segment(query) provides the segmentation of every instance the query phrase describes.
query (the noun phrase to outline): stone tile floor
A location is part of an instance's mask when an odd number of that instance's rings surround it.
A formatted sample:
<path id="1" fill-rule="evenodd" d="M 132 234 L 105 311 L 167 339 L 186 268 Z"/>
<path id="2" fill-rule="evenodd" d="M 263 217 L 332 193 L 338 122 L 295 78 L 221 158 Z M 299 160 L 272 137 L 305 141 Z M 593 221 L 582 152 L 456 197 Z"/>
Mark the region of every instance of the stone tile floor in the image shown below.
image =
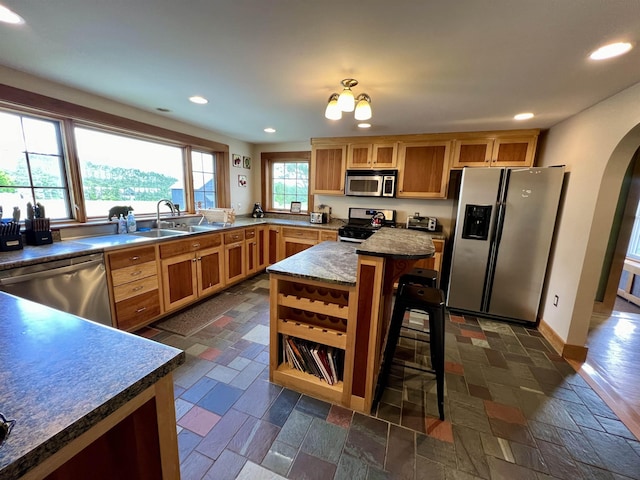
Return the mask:
<path id="1" fill-rule="evenodd" d="M 395 365 L 380 404 L 372 415 L 365 415 L 291 391 L 268 382 L 268 278 L 264 273 L 230 289 L 227 293 L 244 296 L 243 302 L 188 338 L 149 327 L 137 333 L 187 351 L 187 361 L 174 373 L 175 397 L 181 471 L 183 480 L 266 479 L 461 479 L 640 479 L 640 443 L 608 407 L 536 331 L 516 325 L 453 315 L 448 316 L 446 339 L 446 374 L 445 421 L 438 421 L 433 377 Z M 425 362 L 427 352 L 423 343 L 404 339 L 396 354 L 396 359 Z"/>

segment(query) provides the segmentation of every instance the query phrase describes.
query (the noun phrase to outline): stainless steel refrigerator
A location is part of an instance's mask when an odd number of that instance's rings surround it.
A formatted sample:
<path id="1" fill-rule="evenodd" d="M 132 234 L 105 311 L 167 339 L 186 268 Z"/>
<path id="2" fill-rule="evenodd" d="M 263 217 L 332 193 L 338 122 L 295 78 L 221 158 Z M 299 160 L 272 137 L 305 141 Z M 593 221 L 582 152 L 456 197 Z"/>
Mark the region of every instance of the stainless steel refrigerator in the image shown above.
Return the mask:
<path id="1" fill-rule="evenodd" d="M 528 322 L 536 322 L 540 300 L 564 177 L 564 166 L 516 169 L 512 168 L 467 168 L 463 170 L 452 256 L 447 299 L 447 305 L 450 310 L 475 313 L 479 316 Z"/>

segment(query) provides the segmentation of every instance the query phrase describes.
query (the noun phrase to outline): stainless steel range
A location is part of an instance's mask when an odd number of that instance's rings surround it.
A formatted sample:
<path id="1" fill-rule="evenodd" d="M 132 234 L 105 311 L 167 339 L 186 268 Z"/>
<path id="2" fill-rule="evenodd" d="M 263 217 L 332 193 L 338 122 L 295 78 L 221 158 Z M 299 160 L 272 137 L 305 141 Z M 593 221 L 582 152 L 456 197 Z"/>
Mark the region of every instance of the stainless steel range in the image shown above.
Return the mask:
<path id="1" fill-rule="evenodd" d="M 396 211 L 387 209 L 359 208 L 349 208 L 349 212 L 348 223 L 338 230 L 339 240 L 357 243 L 361 243 L 375 233 L 380 227 L 395 227 L 396 219 Z"/>

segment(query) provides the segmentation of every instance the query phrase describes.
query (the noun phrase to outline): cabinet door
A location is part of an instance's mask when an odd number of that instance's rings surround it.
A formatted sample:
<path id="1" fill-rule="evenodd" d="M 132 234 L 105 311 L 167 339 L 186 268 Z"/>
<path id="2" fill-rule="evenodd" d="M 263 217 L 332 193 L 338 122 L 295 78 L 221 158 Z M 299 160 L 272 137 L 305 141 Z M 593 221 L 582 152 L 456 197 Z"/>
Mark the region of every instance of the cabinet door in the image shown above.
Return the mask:
<path id="1" fill-rule="evenodd" d="M 207 249 L 196 252 L 198 285 L 198 295 L 203 296 L 211 294 L 218 291 L 224 287 L 224 271 L 223 246 Z"/>
<path id="2" fill-rule="evenodd" d="M 378 169 L 395 168 L 397 165 L 397 159 L 398 145 L 396 141 L 392 143 L 381 143 L 373 144 L 372 161 L 372 166 Z"/>
<path id="3" fill-rule="evenodd" d="M 531 167 L 533 163 L 537 141 L 537 137 L 525 136 L 520 137 L 512 137 L 496 138 L 493 147 L 491 162 L 491 166 L 506 167 Z"/>
<path id="4" fill-rule="evenodd" d="M 283 255 L 281 252 L 280 243 L 280 227 L 274 226 L 268 226 L 268 252 L 267 259 L 269 265 L 276 263 L 285 257 Z"/>
<path id="5" fill-rule="evenodd" d="M 258 253 L 257 242 L 256 238 L 252 238 L 245 241 L 246 257 L 246 274 L 249 275 L 257 272 L 258 258 Z"/>
<path id="6" fill-rule="evenodd" d="M 320 231 L 320 242 L 325 241 L 337 241 L 338 239 L 338 232 L 333 230 L 324 230 Z"/>
<path id="7" fill-rule="evenodd" d="M 243 241 L 227 245 L 225 245 L 225 279 L 227 284 L 242 280 L 245 276 L 246 269 L 245 254 L 245 241 Z"/>
<path id="8" fill-rule="evenodd" d="M 372 165 L 372 151 L 373 147 L 372 144 L 348 144 L 347 161 L 347 169 L 356 169 L 360 168 L 369 169 Z"/>
<path id="9" fill-rule="evenodd" d="M 198 296 L 197 283 L 197 275 L 196 258 L 194 253 L 187 253 L 163 259 L 161 262 L 163 286 L 163 296 L 165 311 L 176 309 L 186 305 L 196 300 Z"/>
<path id="10" fill-rule="evenodd" d="M 310 182 L 312 194 L 318 194 L 341 195 L 344 193 L 344 184 L 347 145 L 312 145 Z"/>
<path id="11" fill-rule="evenodd" d="M 256 235 L 257 239 L 257 270 L 260 271 L 264 269 L 268 264 L 269 249 L 268 236 L 268 229 L 266 226 L 257 227 Z"/>
<path id="12" fill-rule="evenodd" d="M 475 139 L 455 140 L 453 157 L 452 168 L 475 167 L 484 167 L 489 166 L 492 157 L 494 142 L 494 138 L 479 138 Z"/>
<path id="13" fill-rule="evenodd" d="M 399 172 L 397 197 L 412 198 L 446 198 L 448 185 L 451 148 L 451 141 L 443 141 L 441 142 L 407 143 L 400 143 L 399 164 Z"/>

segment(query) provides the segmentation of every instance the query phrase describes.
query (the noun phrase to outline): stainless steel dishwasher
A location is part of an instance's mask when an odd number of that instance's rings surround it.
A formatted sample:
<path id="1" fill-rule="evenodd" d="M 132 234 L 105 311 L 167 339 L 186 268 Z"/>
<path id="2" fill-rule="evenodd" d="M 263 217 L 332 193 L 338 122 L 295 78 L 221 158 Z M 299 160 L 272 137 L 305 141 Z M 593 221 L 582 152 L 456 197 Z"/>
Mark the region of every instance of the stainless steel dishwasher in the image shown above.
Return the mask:
<path id="1" fill-rule="evenodd" d="M 22 267 L 0 271 L 0 290 L 69 313 L 107 325 L 111 326 L 111 316 L 104 258 L 103 253 L 98 253 Z"/>

